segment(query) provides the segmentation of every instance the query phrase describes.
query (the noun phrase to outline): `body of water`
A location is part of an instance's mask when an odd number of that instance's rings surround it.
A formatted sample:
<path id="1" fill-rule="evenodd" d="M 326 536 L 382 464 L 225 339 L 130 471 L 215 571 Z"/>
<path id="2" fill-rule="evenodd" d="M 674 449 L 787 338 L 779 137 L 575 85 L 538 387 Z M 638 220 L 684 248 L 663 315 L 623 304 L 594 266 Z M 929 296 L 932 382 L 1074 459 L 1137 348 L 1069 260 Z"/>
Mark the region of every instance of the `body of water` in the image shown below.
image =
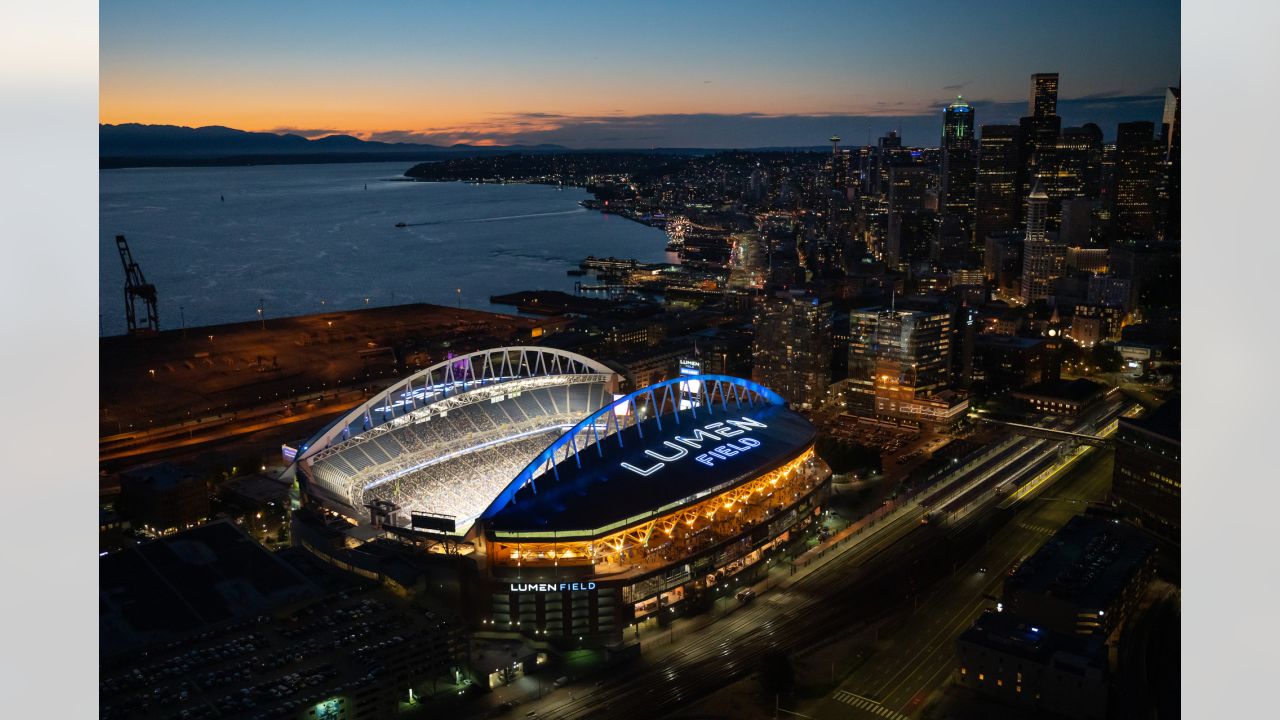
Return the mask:
<path id="1" fill-rule="evenodd" d="M 127 328 L 123 303 L 124 273 L 114 238 L 123 233 L 148 282 L 157 286 L 162 330 L 210 324 L 255 320 L 260 300 L 268 317 L 419 302 L 512 312 L 514 308 L 490 305 L 489 296 L 527 289 L 572 290 L 575 278 L 565 274 L 587 255 L 625 257 L 653 263 L 666 259 L 663 231 L 578 206 L 589 195 L 581 189 L 531 185 L 395 182 L 412 163 L 365 163 L 225 168 L 161 168 L 100 171 L 100 331 L 106 335 L 124 334 Z"/>

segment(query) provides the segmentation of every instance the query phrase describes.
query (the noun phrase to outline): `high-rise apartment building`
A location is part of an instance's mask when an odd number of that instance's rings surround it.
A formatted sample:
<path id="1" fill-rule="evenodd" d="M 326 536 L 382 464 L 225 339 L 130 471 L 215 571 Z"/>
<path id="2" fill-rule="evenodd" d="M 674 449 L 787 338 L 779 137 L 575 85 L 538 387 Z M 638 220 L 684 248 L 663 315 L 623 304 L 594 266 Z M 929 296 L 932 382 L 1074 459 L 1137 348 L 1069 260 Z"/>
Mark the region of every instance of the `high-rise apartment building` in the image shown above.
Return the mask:
<path id="1" fill-rule="evenodd" d="M 753 351 L 754 359 L 753 380 L 776 391 L 797 409 L 810 410 L 819 406 L 825 398 L 831 375 L 832 329 L 832 305 L 800 291 L 793 291 L 762 298 L 754 313 L 755 334 Z"/>

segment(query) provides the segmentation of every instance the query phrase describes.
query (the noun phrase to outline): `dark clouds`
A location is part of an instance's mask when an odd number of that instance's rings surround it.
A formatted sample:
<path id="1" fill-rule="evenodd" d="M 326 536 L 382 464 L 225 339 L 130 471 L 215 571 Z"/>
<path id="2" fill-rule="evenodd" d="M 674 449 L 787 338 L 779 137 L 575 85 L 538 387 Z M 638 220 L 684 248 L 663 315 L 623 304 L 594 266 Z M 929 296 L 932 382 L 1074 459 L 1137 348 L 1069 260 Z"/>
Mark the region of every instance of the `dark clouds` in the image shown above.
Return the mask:
<path id="1" fill-rule="evenodd" d="M 419 130 L 389 130 L 370 134 L 367 139 L 391 142 L 407 142 L 449 145 L 460 143 L 511 145 L 557 144 L 575 148 L 606 148 L 689 147 L 734 148 L 821 146 L 832 133 L 842 136 L 849 145 L 873 141 L 889 130 L 900 130 L 908 145 L 938 145 L 945 100 L 940 98 L 933 108 L 911 108 L 900 103 L 882 105 L 872 114 L 769 115 L 760 113 L 723 114 L 571 115 L 542 112 L 512 113 L 460 128 L 431 128 Z M 1133 120 L 1160 121 L 1163 94 L 1127 94 L 1116 92 L 1059 100 L 1059 112 L 1066 127 L 1093 121 L 1102 127 L 1105 137 L 1114 138 L 1116 123 Z M 1014 124 L 1027 112 L 1026 103 L 971 100 L 979 124 Z"/>
<path id="2" fill-rule="evenodd" d="M 266 131 L 277 134 L 289 134 L 298 135 L 309 139 L 313 139 L 330 135 L 343 135 L 352 134 L 350 130 L 317 128 L 300 128 L 285 126 L 270 129 Z"/>

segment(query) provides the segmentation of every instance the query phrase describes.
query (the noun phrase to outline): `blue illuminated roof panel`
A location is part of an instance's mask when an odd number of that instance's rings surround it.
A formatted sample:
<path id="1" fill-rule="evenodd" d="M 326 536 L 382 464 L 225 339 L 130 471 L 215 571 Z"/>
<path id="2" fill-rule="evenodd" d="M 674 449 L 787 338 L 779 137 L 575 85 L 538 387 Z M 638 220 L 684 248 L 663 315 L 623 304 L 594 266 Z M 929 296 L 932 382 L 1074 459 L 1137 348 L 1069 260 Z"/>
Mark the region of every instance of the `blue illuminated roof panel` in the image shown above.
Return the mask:
<path id="1" fill-rule="evenodd" d="M 685 500 L 693 501 L 699 494 L 730 487 L 752 479 L 793 459 L 813 442 L 817 431 L 805 418 L 781 405 L 732 406 L 699 409 L 695 418 L 687 411 L 681 412 L 679 423 L 664 415 L 661 431 L 653 417 L 622 431 L 623 447 L 612 437 L 602 439 L 603 456 L 593 448 L 583 449 L 577 459 L 566 457 L 557 466 L 517 492 L 511 502 L 496 510 L 488 519 L 488 528 L 501 532 L 573 532 L 605 527 L 630 517 Z"/>

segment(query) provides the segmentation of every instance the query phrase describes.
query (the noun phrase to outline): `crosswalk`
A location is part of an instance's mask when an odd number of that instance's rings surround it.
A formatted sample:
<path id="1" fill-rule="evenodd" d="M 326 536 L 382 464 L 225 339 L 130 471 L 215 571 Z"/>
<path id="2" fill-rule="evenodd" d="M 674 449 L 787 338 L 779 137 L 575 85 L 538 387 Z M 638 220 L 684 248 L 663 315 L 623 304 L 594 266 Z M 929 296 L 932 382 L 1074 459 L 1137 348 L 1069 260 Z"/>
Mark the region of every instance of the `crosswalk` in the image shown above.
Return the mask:
<path id="1" fill-rule="evenodd" d="M 1022 529 L 1046 535 L 1052 535 L 1057 531 L 1052 528 L 1023 522 L 1019 522 L 1018 525 Z"/>
<path id="2" fill-rule="evenodd" d="M 853 706 L 868 712 L 890 720 L 909 720 L 908 716 L 890 709 L 876 702 L 847 691 L 837 691 L 833 696 L 834 700 Z"/>

